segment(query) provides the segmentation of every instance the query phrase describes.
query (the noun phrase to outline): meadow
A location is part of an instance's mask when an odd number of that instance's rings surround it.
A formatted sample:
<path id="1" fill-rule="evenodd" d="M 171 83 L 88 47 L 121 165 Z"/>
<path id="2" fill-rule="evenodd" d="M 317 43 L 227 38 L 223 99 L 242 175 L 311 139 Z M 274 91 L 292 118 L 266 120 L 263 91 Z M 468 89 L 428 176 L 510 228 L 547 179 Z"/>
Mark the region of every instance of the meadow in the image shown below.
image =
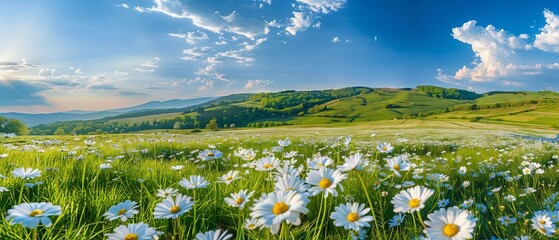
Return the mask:
<path id="1" fill-rule="evenodd" d="M 557 184 L 559 143 L 520 138 L 516 134 L 555 137 L 556 131 L 461 121 L 398 120 L 342 125 L 317 125 L 205 132 L 193 134 L 181 130 L 166 132 L 154 131 L 135 134 L 79 136 L 0 137 L 0 219 L 0 239 L 151 239 L 155 236 L 162 239 L 425 239 L 428 235 L 432 239 L 543 239 L 557 236 L 556 231 L 559 218 L 559 188 Z M 53 204 L 43 209 L 34 204 L 15 217 L 16 205 L 43 202 Z"/>

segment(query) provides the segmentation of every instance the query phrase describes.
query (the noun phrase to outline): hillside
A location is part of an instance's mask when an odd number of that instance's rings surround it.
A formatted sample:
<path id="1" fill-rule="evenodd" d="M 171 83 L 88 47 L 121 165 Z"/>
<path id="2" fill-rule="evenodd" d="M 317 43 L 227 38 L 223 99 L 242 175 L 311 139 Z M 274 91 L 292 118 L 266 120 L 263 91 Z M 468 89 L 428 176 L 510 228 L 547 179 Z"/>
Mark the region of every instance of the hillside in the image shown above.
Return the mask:
<path id="1" fill-rule="evenodd" d="M 201 104 L 179 109 L 164 109 L 132 112 L 102 119 L 89 121 L 69 121 L 37 126 L 31 129 L 32 134 L 52 134 L 56 131 L 65 133 L 86 134 L 107 132 L 108 133 L 123 133 L 154 129 L 188 129 L 205 128 L 212 120 L 219 128 L 232 127 L 266 127 L 282 125 L 331 123 L 344 123 L 413 118 L 451 118 L 469 119 L 468 113 L 461 110 L 474 108 L 477 114 L 482 114 L 485 108 L 506 106 L 505 102 L 498 102 L 510 97 L 502 97 L 503 94 L 520 94 L 507 92 L 480 94 L 458 89 L 449 89 L 432 86 L 419 86 L 415 89 L 401 89 L 354 87 L 332 90 L 302 91 L 285 91 L 274 93 L 244 94 L 236 94 L 218 98 Z M 558 98 L 555 92 L 524 92 L 521 104 L 509 107 L 506 111 L 525 110 L 526 101 L 544 105 L 544 101 L 554 101 Z M 552 112 L 557 109 L 550 108 L 547 110 Z"/>

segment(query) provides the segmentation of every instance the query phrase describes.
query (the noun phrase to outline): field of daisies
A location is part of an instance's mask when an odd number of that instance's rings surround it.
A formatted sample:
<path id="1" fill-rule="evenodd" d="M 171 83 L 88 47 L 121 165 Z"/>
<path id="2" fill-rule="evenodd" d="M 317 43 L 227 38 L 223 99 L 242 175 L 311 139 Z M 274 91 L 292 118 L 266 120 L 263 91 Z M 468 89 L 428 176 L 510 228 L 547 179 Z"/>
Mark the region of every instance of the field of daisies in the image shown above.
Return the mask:
<path id="1" fill-rule="evenodd" d="M 64 137 L 22 137 L 11 135 L 0 136 L 0 239 L 99 239 L 122 240 L 155 239 L 475 239 L 541 239 L 559 237 L 558 143 L 532 140 L 511 136 L 456 137 L 443 139 L 366 136 L 327 138 L 315 136 L 291 138 L 264 138 L 257 135 L 216 137 L 193 141 L 186 136 L 159 133 L 153 134 Z"/>

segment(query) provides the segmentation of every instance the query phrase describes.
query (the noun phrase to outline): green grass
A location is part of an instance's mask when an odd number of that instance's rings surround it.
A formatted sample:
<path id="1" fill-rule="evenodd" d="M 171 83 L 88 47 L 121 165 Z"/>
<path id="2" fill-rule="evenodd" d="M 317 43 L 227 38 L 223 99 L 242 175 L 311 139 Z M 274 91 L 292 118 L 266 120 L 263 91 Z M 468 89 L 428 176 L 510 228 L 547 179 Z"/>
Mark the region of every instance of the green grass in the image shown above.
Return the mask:
<path id="1" fill-rule="evenodd" d="M 166 119 L 172 119 L 179 116 L 182 116 L 182 113 L 178 112 L 179 113 L 172 113 L 153 115 L 130 118 L 122 118 L 108 121 L 111 122 L 128 123 L 132 124 L 145 122 L 148 121 L 152 121 L 155 119 L 159 120 Z"/>
<path id="2" fill-rule="evenodd" d="M 423 229 L 416 216 L 408 214 L 400 227 L 388 228 L 387 221 L 394 216 L 392 198 L 405 187 L 400 186 L 405 182 L 410 181 L 437 191 L 420 212 L 424 220 L 436 209 L 436 201 L 445 198 L 450 200 L 450 206 L 459 205 L 470 199 L 487 207 L 487 212 L 480 211 L 475 204 L 468 208 L 479 219 L 473 239 L 487 239 L 493 236 L 506 239 L 522 235 L 541 240 L 542 235 L 523 223 L 531 218 L 535 212 L 546 207 L 543 200 L 559 190 L 556 177 L 557 165 L 551 156 L 559 154 L 559 148 L 556 144 L 535 142 L 514 137 L 510 134 L 553 136 L 558 132 L 550 128 L 536 129 L 519 126 L 461 121 L 392 120 L 374 122 L 292 126 L 262 129 L 237 129 L 189 134 L 185 131 L 151 132 L 129 135 L 100 135 L 91 137 L 97 144 L 88 147 L 83 142 L 89 137 L 20 137 L 1 140 L 0 154 L 9 154 L 0 160 L 0 171 L 6 178 L 0 180 L 0 186 L 7 187 L 9 192 L 0 193 L 1 218 L 5 219 L 8 208 L 23 202 L 49 202 L 62 207 L 62 215 L 54 218 L 52 227 L 39 227 L 39 239 L 102 239 L 122 222 L 108 222 L 102 215 L 113 205 L 125 200 L 133 200 L 139 204 L 139 213 L 127 222 L 144 222 L 169 236 L 175 230 L 169 227 L 169 221 L 154 219 L 152 213 L 155 205 L 161 201 L 156 195 L 157 189 L 172 187 L 191 197 L 195 192 L 180 187 L 177 182 L 192 175 L 200 175 L 212 182 L 207 188 L 196 190 L 196 218 L 192 209 L 179 218 L 183 239 L 193 239 L 196 233 L 222 228 L 235 235 L 235 239 L 279 239 L 281 235 L 271 235 L 267 229 L 245 230 L 241 225 L 251 212 L 250 207 L 261 194 L 273 192 L 273 181 L 269 181 L 269 174 L 245 167 L 247 162 L 232 155 L 239 147 L 255 149 L 258 159 L 277 144 L 277 140 L 289 138 L 294 141 L 283 152 L 296 151 L 295 166 L 302 166 L 303 170 L 300 177 L 304 179 L 308 172 L 306 161 L 317 154 L 331 157 L 337 165 L 342 164 L 345 157 L 361 151 L 371 163 L 365 170 L 349 172 L 347 179 L 342 181 L 345 190 L 337 197 L 328 197 L 324 224 L 317 226 L 322 196 L 309 196 L 308 213 L 301 216 L 301 226 L 288 226 L 289 239 L 346 239 L 350 231 L 334 226 L 329 216 L 336 206 L 348 201 L 362 203 L 374 209 L 376 221 L 366 232 L 369 239 L 409 239 L 422 235 Z M 384 140 L 396 146 L 394 154 L 408 154 L 415 167 L 401 177 L 391 176 L 391 171 L 384 167 L 386 154 L 376 151 L 375 146 Z M 31 231 L 3 220 L 0 224 L 0 239 L 31 239 Z M 245 209 L 241 210 L 226 205 L 223 198 L 242 189 L 256 192 Z M 11 176 L 11 171 L 18 167 L 39 168 L 43 172 L 39 178 L 26 181 Z M 197 160 L 197 151 L 207 149 L 210 144 L 224 153 L 222 159 L 205 162 Z M 543 175 L 522 175 L 523 161 L 542 163 Z M 230 170 L 239 170 L 243 178 L 228 185 L 216 182 L 217 178 Z M 425 179 L 432 173 L 446 174 L 450 179 L 442 185 Z M 506 215 L 517 218 L 517 223 L 507 227 L 499 225 L 497 218 Z M 337 137 L 351 135 L 354 140 L 346 147 Z M 98 166 L 110 159 L 114 168 L 102 170 Z M 45 182 L 32 188 L 22 187 L 23 182 Z M 525 187 L 533 187 L 537 192 L 521 196 Z M 508 195 L 514 195 L 518 201 L 508 202 L 503 199 Z M 469 170 L 465 175 L 458 174 L 458 168 L 464 166 Z M 171 171 L 170 166 L 185 165 L 181 171 Z M 490 189 L 502 187 L 500 192 L 489 196 Z M 470 186 L 465 188 L 460 185 L 465 181 L 470 181 Z M 508 182 L 506 176 L 519 178 Z M 283 159 L 282 153 L 274 153 L 276 157 Z M 517 212 L 528 212 L 525 217 Z M 420 177 L 413 177 L 413 170 Z"/>

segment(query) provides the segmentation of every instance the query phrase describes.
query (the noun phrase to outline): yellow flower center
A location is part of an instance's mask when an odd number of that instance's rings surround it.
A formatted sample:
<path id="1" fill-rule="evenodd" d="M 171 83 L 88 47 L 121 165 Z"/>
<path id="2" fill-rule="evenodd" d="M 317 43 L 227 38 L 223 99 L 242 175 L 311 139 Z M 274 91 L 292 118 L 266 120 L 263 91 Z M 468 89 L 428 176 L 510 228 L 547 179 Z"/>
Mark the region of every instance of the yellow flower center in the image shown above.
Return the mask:
<path id="1" fill-rule="evenodd" d="M 317 165 L 318 167 L 322 167 L 325 166 L 321 163 L 318 163 Z"/>
<path id="2" fill-rule="evenodd" d="M 451 237 L 456 236 L 460 229 L 456 224 L 448 223 L 450 224 L 446 224 L 443 228 L 443 234 L 448 237 Z"/>
<path id="3" fill-rule="evenodd" d="M 540 224 L 544 224 L 547 223 L 543 220 L 540 220 L 539 222 Z"/>
<path id="4" fill-rule="evenodd" d="M 210 152 L 206 155 L 210 157 L 211 157 L 215 156 L 213 152 Z"/>
<path id="5" fill-rule="evenodd" d="M 319 183 L 318 186 L 324 189 L 325 189 L 331 186 L 332 185 L 332 181 L 331 180 L 327 178 L 323 178 Z"/>
<path id="6" fill-rule="evenodd" d="M 398 164 L 394 164 L 393 168 L 397 171 L 401 170 L 400 169 L 400 165 Z"/>
<path id="7" fill-rule="evenodd" d="M 174 214 L 175 213 L 177 213 L 181 211 L 181 208 L 178 206 L 173 206 L 170 208 L 170 212 Z"/>
<path id="8" fill-rule="evenodd" d="M 387 151 L 389 149 L 387 147 L 383 147 L 382 149 L 383 151 Z"/>
<path id="9" fill-rule="evenodd" d="M 245 201 L 244 200 L 243 198 L 237 198 L 236 200 L 236 204 L 240 205 L 241 204 Z"/>
<path id="10" fill-rule="evenodd" d="M 269 163 L 267 164 L 265 164 L 264 167 L 266 169 L 268 169 L 272 167 L 273 165 Z"/>
<path id="11" fill-rule="evenodd" d="M 272 211 L 273 214 L 278 215 L 284 213 L 289 210 L 289 206 L 283 202 L 278 202 L 273 206 Z"/>
<path id="12" fill-rule="evenodd" d="M 420 206 L 420 200 L 416 198 L 414 198 L 410 200 L 408 204 L 409 207 L 412 208 L 416 208 Z"/>
<path id="13" fill-rule="evenodd" d="M 124 238 L 124 240 L 138 240 L 138 236 L 136 234 L 131 233 L 127 234 Z"/>
<path id="14" fill-rule="evenodd" d="M 226 179 L 228 181 L 232 180 L 234 178 L 230 176 L 227 176 Z"/>
<path id="15" fill-rule="evenodd" d="M 43 213 L 43 210 L 39 209 L 34 209 L 36 210 L 31 211 L 29 214 L 30 217 L 34 217 L 35 216 Z"/>
<path id="16" fill-rule="evenodd" d="M 254 229 L 256 227 L 255 224 L 249 224 L 248 227 L 248 229 Z"/>
<path id="17" fill-rule="evenodd" d="M 348 214 L 346 218 L 348 221 L 353 222 L 357 221 L 360 218 L 358 214 L 354 212 L 352 212 Z"/>
<path id="18" fill-rule="evenodd" d="M 127 212 L 126 211 L 125 209 L 121 209 L 120 211 L 119 209 L 118 215 L 121 215 Z"/>

